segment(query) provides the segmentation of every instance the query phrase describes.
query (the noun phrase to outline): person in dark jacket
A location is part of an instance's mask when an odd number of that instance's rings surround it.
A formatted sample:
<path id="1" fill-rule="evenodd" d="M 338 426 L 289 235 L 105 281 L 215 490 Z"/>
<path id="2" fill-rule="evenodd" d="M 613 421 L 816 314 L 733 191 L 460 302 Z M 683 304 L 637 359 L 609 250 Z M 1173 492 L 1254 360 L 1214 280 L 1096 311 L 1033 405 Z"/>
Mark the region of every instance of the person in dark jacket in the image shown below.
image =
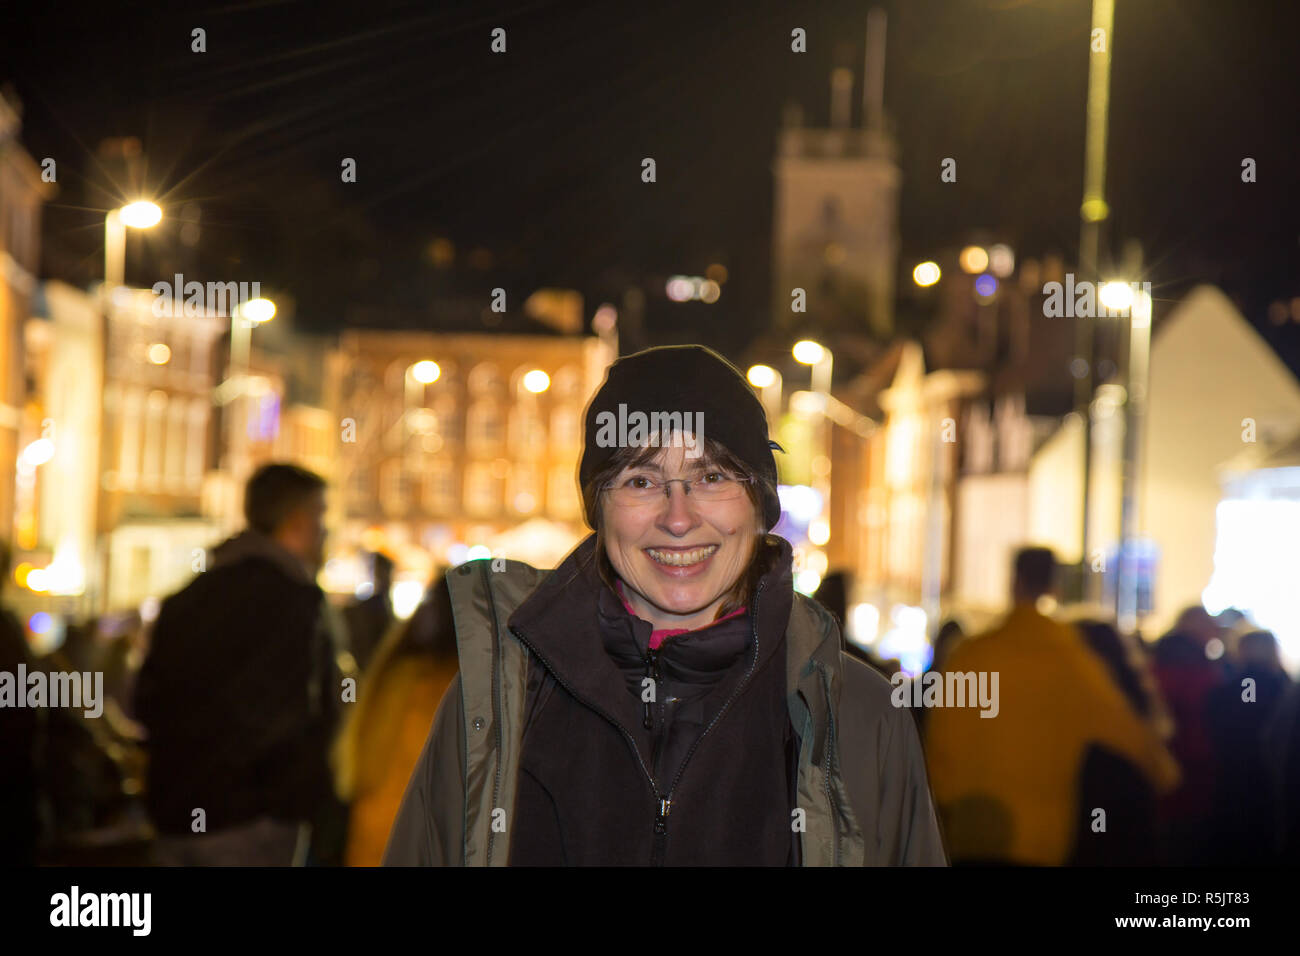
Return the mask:
<path id="1" fill-rule="evenodd" d="M 1215 746 L 1218 773 L 1215 781 L 1213 823 L 1213 861 L 1220 865 L 1248 865 L 1274 862 L 1274 826 L 1277 810 L 1272 769 L 1265 751 L 1265 730 L 1292 683 L 1281 664 L 1277 640 L 1271 632 L 1258 630 L 1241 635 L 1227 681 L 1210 692 L 1207 701 L 1207 721 Z"/>
<path id="2" fill-rule="evenodd" d="M 385 865 L 882 865 L 946 863 L 912 718 L 891 704 L 889 683 L 843 653 L 839 627 L 827 610 L 792 589 L 792 546 L 769 532 L 780 516 L 775 464 L 762 405 L 734 366 L 702 346 L 654 348 L 615 362 L 586 412 L 586 442 L 579 475 L 587 519 L 594 531 L 550 574 L 504 558 L 469 562 L 447 573 L 461 670 L 445 695 L 389 837 Z"/>
<path id="3" fill-rule="evenodd" d="M 185 865 L 287 865 L 304 859 L 311 828 L 333 805 L 328 753 L 340 701 L 339 680 L 323 593 L 314 580 L 323 560 L 325 484 L 320 477 L 290 464 L 270 464 L 258 470 L 248 482 L 245 495 L 246 530 L 214 549 L 211 567 L 162 604 L 134 694 L 134 714 L 148 731 L 147 805 L 160 837 L 157 847 L 159 863 Z"/>
<path id="4" fill-rule="evenodd" d="M 1184 773 L 1183 783 L 1173 792 L 1164 796 L 1160 802 L 1162 861 L 1168 865 L 1204 865 L 1213 861 L 1213 839 L 1211 834 L 1215 785 L 1218 770 L 1213 740 L 1207 717 L 1207 704 L 1211 694 L 1224 682 L 1224 662 L 1208 657 L 1212 641 L 1223 639 L 1220 627 L 1203 607 L 1195 606 L 1182 611 L 1172 630 L 1155 643 L 1152 656 L 1154 677 L 1175 725 L 1171 748 Z"/>
<path id="5" fill-rule="evenodd" d="M 371 555 L 372 576 L 369 595 L 348 605 L 344 611 L 350 649 L 358 670 L 364 673 L 369 667 L 376 651 L 395 619 L 390 593 L 393 579 L 394 561 L 385 554 L 377 552 Z"/>
<path id="6" fill-rule="evenodd" d="M 38 841 L 39 821 L 38 811 L 39 781 L 37 762 L 37 742 L 40 729 L 41 709 L 0 706 L 0 865 L 35 865 Z M 7 607 L 0 606 L 0 672 L 8 673 L 15 682 L 20 664 L 31 670 L 34 666 L 22 624 Z M 8 543 L 0 540 L 0 581 L 7 579 L 10 561 Z M 16 692 L 25 693 L 25 687 Z"/>

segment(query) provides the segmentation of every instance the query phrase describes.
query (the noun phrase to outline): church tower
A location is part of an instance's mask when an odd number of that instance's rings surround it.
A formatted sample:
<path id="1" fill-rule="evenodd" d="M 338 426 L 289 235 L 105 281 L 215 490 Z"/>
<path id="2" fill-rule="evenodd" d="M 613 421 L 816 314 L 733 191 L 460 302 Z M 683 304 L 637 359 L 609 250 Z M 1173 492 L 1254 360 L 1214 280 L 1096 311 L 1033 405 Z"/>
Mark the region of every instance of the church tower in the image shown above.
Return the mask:
<path id="1" fill-rule="evenodd" d="M 894 140 L 885 127 L 883 104 L 885 13 L 877 8 L 868 15 L 863 93 L 864 123 L 851 125 L 853 70 L 837 66 L 831 73 L 830 128 L 803 127 L 801 108 L 796 104 L 787 105 L 773 170 L 775 182 L 772 310 L 774 330 L 846 335 L 867 335 L 884 341 L 892 333 L 894 288 L 898 251 L 898 194 L 900 178 Z M 792 311 L 792 291 L 799 287 L 806 292 L 806 315 Z"/>

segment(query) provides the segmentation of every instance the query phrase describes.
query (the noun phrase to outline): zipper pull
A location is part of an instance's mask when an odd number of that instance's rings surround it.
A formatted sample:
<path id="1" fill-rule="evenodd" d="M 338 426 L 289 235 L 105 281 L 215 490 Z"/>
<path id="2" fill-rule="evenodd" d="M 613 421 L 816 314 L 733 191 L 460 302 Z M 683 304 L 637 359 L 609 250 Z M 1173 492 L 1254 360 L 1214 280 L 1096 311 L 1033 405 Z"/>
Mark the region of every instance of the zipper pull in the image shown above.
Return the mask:
<path id="1" fill-rule="evenodd" d="M 655 834 L 666 834 L 667 822 L 667 818 L 671 808 L 671 800 L 663 796 L 659 800 L 655 823 Z"/>
<path id="2" fill-rule="evenodd" d="M 650 649 L 647 654 L 646 663 L 647 672 L 645 677 L 651 682 L 649 686 L 651 699 L 643 700 L 643 727 L 647 730 L 653 730 L 654 722 L 652 708 L 652 700 L 657 699 L 658 691 L 658 681 L 657 652 Z"/>

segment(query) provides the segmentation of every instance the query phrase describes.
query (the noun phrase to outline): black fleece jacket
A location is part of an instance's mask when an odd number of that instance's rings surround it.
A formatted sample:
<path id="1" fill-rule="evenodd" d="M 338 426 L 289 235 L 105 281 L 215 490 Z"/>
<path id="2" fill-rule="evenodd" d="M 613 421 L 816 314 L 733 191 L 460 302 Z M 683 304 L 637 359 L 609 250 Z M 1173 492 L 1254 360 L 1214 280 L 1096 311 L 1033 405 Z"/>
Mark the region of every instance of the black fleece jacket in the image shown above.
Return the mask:
<path id="1" fill-rule="evenodd" d="M 532 651 L 511 859 L 511 865 L 796 865 L 798 842 L 790 822 L 794 803 L 796 746 L 785 700 L 784 637 L 792 600 L 789 543 L 774 537 L 772 560 L 748 613 L 666 640 L 657 652 L 649 652 L 651 624 L 630 614 L 596 572 L 595 562 L 579 548 L 509 619 L 510 628 Z M 646 707 L 647 688 L 653 688 L 653 705 Z"/>

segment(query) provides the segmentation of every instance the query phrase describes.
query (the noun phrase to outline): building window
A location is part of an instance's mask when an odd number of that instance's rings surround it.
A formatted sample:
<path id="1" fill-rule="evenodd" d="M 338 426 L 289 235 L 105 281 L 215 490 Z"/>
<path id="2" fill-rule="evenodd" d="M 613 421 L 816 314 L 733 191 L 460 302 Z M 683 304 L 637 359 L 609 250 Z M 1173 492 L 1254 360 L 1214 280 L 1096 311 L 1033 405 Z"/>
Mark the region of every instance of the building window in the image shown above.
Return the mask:
<path id="1" fill-rule="evenodd" d="M 504 476 L 498 477 L 499 469 L 494 469 L 492 464 L 477 462 L 467 466 L 465 477 L 465 509 L 471 514 L 479 516 L 495 515 L 500 511 L 504 488 Z"/>
<path id="2" fill-rule="evenodd" d="M 467 385 L 470 395 L 474 397 L 491 396 L 497 396 L 504 387 L 504 380 L 498 367 L 494 363 L 484 362 L 476 366 L 469 374 L 467 380 Z"/>
<path id="3" fill-rule="evenodd" d="M 540 454 L 545 448 L 546 440 L 546 430 L 542 417 L 533 402 L 524 402 L 514 406 L 510 412 L 509 445 L 515 453 L 526 453 L 531 456 Z"/>
<path id="4" fill-rule="evenodd" d="M 424 508 L 431 513 L 446 514 L 456 511 L 457 496 L 455 467 L 451 461 L 444 459 L 435 459 L 424 472 L 422 486 L 422 499 Z"/>
<path id="5" fill-rule="evenodd" d="M 572 449 L 580 446 L 582 442 L 582 435 L 579 423 L 579 414 L 577 408 L 570 406 L 560 406 L 553 411 L 551 417 L 551 438 L 553 446 L 564 449 Z"/>
<path id="6" fill-rule="evenodd" d="M 407 509 L 407 486 L 402 460 L 396 459 L 387 461 L 380 465 L 380 505 L 384 513 L 388 515 L 404 514 Z"/>
<path id="7" fill-rule="evenodd" d="M 191 491 L 197 491 L 201 485 L 204 462 L 204 453 L 207 443 L 208 402 L 204 399 L 193 399 L 190 404 L 189 417 L 189 432 L 185 460 L 185 470 L 186 482 Z"/>
<path id="8" fill-rule="evenodd" d="M 510 510 L 516 514 L 528 515 L 539 511 L 541 506 L 541 485 L 537 471 L 526 465 L 517 465 L 513 468 L 507 497 Z"/>
<path id="9" fill-rule="evenodd" d="M 573 519 L 581 514 L 575 470 L 572 466 L 558 466 L 551 469 L 548 484 L 547 510 L 554 517 L 564 519 Z"/>
<path id="10" fill-rule="evenodd" d="M 459 442 L 463 439 L 462 419 L 460 413 L 459 407 L 454 396 L 450 395 L 441 395 L 435 400 L 434 409 L 437 419 L 438 434 L 444 441 Z"/>
<path id="11" fill-rule="evenodd" d="M 501 443 L 504 437 L 504 423 L 500 405 L 495 400 L 477 400 L 469 409 L 467 416 L 467 436 L 469 445 L 481 449 L 494 448 Z"/>

